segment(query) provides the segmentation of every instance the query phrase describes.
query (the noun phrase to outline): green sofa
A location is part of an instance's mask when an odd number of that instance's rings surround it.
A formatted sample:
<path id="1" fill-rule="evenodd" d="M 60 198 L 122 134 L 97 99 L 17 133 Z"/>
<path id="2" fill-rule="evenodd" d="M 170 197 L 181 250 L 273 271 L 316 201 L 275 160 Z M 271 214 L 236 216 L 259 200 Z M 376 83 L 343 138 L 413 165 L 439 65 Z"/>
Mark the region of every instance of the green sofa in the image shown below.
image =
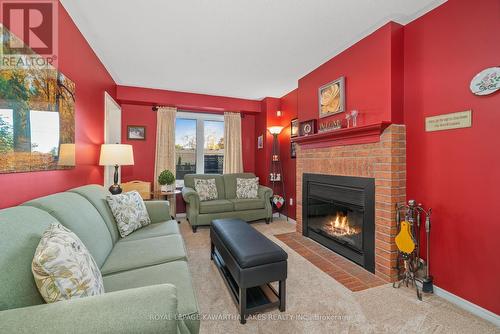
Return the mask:
<path id="1" fill-rule="evenodd" d="M 232 174 L 188 174 L 184 176 L 184 186 L 182 190 L 182 194 L 186 204 L 186 213 L 187 219 L 191 225 L 194 233 L 199 225 L 210 225 L 213 219 L 228 218 L 239 218 L 246 221 L 251 221 L 265 219 L 268 224 L 272 218 L 272 209 L 270 199 L 273 194 L 271 189 L 267 187 L 259 185 L 258 192 L 258 198 L 254 199 L 236 199 L 236 186 L 237 178 L 253 178 L 256 176 L 251 173 L 236 173 Z M 218 195 L 218 199 L 209 201 L 200 201 L 198 194 L 194 189 L 194 178 L 201 179 L 215 179 Z"/>
<path id="2" fill-rule="evenodd" d="M 186 250 L 176 221 L 170 219 L 168 201 L 145 201 L 152 224 L 134 232 L 125 238 L 120 237 L 112 214 L 105 199 L 109 193 L 103 186 L 90 185 L 33 200 L 16 207 L 0 210 L 0 332 L 13 333 L 199 333 L 198 307 L 187 263 Z M 102 295 L 46 304 L 38 292 L 31 270 L 32 257 L 43 233 L 51 222 L 59 222 L 77 234 L 94 258 L 101 270 L 106 293 Z"/>

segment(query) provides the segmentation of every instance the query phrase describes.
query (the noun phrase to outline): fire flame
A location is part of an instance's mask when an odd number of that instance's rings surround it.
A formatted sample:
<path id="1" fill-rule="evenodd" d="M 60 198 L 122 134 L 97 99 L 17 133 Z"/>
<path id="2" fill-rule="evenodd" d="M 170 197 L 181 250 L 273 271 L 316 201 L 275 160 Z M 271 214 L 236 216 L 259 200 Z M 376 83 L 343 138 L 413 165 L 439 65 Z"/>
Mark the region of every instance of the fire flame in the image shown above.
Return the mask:
<path id="1" fill-rule="evenodd" d="M 347 216 L 342 213 L 337 212 L 335 219 L 335 220 L 330 221 L 330 225 L 329 228 L 332 233 L 339 236 L 352 235 L 358 233 L 359 233 L 358 229 L 349 225 L 348 218 Z"/>

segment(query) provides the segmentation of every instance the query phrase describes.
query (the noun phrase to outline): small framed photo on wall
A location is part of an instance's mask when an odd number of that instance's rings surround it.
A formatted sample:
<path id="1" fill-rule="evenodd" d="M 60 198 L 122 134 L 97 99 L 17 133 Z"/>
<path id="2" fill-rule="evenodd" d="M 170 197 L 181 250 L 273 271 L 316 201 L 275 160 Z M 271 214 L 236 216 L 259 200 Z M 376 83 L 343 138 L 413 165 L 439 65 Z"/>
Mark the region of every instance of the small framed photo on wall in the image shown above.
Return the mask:
<path id="1" fill-rule="evenodd" d="M 297 137 L 299 134 L 299 122 L 297 118 L 296 118 L 292 120 L 291 121 L 291 137 Z"/>
<path id="2" fill-rule="evenodd" d="M 295 159 L 296 157 L 296 145 L 298 145 L 294 142 L 291 142 L 290 155 L 292 159 Z"/>
<path id="3" fill-rule="evenodd" d="M 127 139 L 130 140 L 145 140 L 146 138 L 146 130 L 145 126 L 129 125 L 127 127 Z"/>
<path id="4" fill-rule="evenodd" d="M 264 148 L 263 147 L 263 135 L 259 135 L 261 136 L 258 136 L 257 144 L 257 148 L 260 149 Z"/>

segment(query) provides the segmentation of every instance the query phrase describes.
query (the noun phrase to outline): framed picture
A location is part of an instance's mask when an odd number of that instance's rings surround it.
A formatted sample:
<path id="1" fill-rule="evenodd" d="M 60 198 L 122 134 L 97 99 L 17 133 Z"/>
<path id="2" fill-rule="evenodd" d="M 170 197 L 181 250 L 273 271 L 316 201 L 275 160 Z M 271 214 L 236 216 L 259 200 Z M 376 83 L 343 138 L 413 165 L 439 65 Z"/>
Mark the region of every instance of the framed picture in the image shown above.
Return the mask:
<path id="1" fill-rule="evenodd" d="M 259 135 L 261 136 L 258 136 L 257 144 L 257 148 L 260 149 L 264 148 L 263 147 L 263 135 Z"/>
<path id="2" fill-rule="evenodd" d="M 291 121 L 291 137 L 297 137 L 299 134 L 299 122 L 297 118 L 296 118 L 292 120 Z"/>
<path id="3" fill-rule="evenodd" d="M 340 113 L 345 111 L 345 77 L 341 77 L 320 87 L 318 91 L 319 113 L 320 118 L 329 116 Z"/>
<path id="4" fill-rule="evenodd" d="M 296 157 L 296 145 L 298 145 L 294 142 L 291 142 L 290 154 L 292 159 L 295 159 Z"/>
<path id="5" fill-rule="evenodd" d="M 146 130 L 145 126 L 128 125 L 127 128 L 127 139 L 130 140 L 145 140 L 146 138 Z"/>

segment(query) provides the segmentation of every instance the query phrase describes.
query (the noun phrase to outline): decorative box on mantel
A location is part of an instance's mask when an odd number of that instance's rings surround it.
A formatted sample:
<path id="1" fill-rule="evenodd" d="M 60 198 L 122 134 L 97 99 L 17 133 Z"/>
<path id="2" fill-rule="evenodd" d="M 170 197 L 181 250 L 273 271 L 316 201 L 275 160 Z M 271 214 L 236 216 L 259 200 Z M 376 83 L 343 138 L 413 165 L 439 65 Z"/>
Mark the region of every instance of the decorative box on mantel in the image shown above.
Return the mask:
<path id="1" fill-rule="evenodd" d="M 391 123 L 389 122 L 381 122 L 378 123 L 362 126 L 338 129 L 311 135 L 291 138 L 292 141 L 298 143 L 304 148 L 315 148 L 337 146 L 373 143 L 378 142 L 382 133 Z"/>

